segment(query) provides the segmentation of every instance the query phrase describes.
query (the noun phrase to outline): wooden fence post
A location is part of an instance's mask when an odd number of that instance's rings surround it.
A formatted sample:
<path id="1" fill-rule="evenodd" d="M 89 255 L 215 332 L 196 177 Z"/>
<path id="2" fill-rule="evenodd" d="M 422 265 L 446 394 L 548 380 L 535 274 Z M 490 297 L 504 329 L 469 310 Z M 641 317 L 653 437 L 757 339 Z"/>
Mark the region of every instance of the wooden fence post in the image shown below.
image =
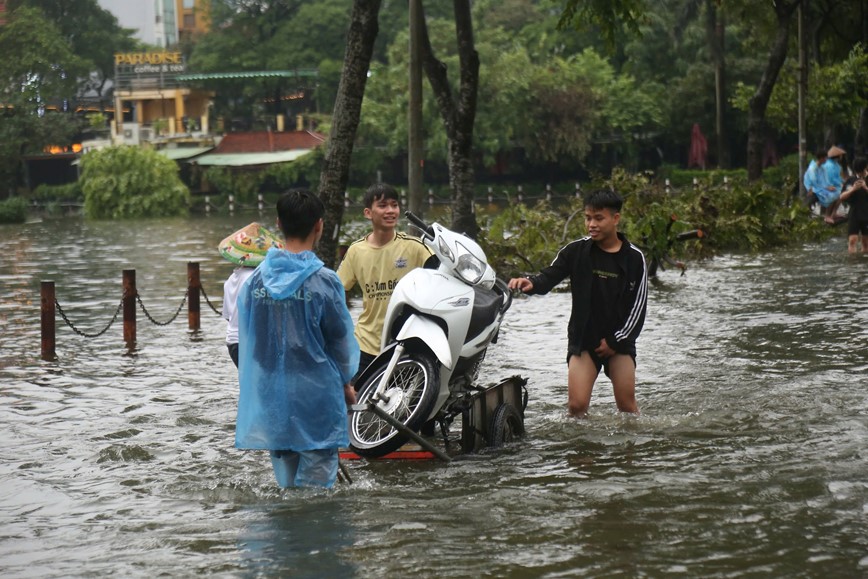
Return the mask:
<path id="1" fill-rule="evenodd" d="M 187 267 L 188 291 L 188 328 L 197 332 L 200 328 L 200 287 L 201 289 L 199 262 L 188 262 Z"/>
<path id="2" fill-rule="evenodd" d="M 55 346 L 56 344 L 55 289 L 53 281 L 41 281 L 41 356 L 43 360 L 56 360 Z"/>
<path id="3" fill-rule="evenodd" d="M 123 270 L 123 330 L 124 340 L 128 348 L 134 348 L 136 340 L 136 298 L 137 294 L 136 285 L 136 270 Z"/>

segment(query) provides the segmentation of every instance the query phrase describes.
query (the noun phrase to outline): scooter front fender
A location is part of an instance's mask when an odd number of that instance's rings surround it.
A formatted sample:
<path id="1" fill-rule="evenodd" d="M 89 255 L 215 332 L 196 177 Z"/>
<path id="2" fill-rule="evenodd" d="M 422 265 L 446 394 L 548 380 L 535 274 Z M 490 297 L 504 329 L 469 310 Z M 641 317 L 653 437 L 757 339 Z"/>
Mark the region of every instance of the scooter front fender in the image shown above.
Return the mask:
<path id="1" fill-rule="evenodd" d="M 417 338 L 430 348 L 441 364 L 449 370 L 453 370 L 453 358 L 447 337 L 440 326 L 432 320 L 423 316 L 415 315 L 411 315 L 404 323 L 395 340 L 401 342 L 413 338 Z"/>

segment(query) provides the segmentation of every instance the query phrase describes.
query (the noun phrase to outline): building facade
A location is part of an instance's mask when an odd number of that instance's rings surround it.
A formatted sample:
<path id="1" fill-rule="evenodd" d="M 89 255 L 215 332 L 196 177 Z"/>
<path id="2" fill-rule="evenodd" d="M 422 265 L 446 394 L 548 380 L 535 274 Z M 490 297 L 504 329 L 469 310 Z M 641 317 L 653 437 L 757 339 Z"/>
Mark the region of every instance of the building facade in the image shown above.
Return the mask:
<path id="1" fill-rule="evenodd" d="M 209 12 L 209 0 L 175 0 L 178 24 L 178 38 L 180 42 L 185 42 L 208 30 L 210 25 Z"/>
<path id="2" fill-rule="evenodd" d="M 135 30 L 135 37 L 147 44 L 160 47 L 175 47 L 180 42 L 206 30 L 208 26 L 208 0 L 156 0 L 131 2 L 130 0 L 98 0 L 101 7 L 115 15 L 122 27 Z"/>
<path id="3" fill-rule="evenodd" d="M 114 88 L 116 111 L 131 107 L 134 112 L 131 127 L 121 126 L 121 118 L 116 119 L 116 131 L 120 136 L 124 130 L 140 130 L 147 126 L 152 136 L 171 136 L 180 133 L 207 133 L 208 108 L 213 95 L 209 92 L 193 89 L 180 79 L 187 70 L 184 57 L 180 51 L 166 49 L 143 52 L 115 53 Z"/>

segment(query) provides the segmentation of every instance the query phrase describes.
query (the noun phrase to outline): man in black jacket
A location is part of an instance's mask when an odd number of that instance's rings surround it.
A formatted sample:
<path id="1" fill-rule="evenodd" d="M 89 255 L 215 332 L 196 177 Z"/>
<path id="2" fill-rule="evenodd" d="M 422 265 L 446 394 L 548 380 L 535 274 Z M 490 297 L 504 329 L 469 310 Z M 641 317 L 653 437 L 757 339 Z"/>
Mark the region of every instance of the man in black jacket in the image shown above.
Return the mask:
<path id="1" fill-rule="evenodd" d="M 545 294 L 569 275 L 572 295 L 572 309 L 568 329 L 568 408 L 570 415 L 585 417 L 590 404 L 592 390 L 601 368 L 611 380 L 617 406 L 620 411 L 639 414 L 635 396 L 636 340 L 644 324 L 647 302 L 647 271 L 644 257 L 640 250 L 617 231 L 623 200 L 616 192 L 603 190 L 592 193 L 585 199 L 585 220 L 588 236 L 570 243 L 560 250 L 551 265 L 536 275 L 509 280 L 509 287 L 527 294 Z"/>

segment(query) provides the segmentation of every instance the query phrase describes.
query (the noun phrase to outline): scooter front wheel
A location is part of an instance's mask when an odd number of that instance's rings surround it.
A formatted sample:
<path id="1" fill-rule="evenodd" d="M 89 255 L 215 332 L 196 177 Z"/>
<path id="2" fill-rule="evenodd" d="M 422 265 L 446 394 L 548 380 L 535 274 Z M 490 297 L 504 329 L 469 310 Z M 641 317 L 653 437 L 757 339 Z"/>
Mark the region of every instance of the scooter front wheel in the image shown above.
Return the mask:
<path id="1" fill-rule="evenodd" d="M 373 400 L 373 396 L 388 364 L 388 359 L 375 369 L 359 387 L 357 403 L 361 405 L 374 404 L 413 431 L 418 431 L 430 413 L 436 400 L 439 382 L 438 365 L 432 357 L 418 353 L 406 353 L 401 356 L 384 391 L 382 400 Z M 349 438 L 352 449 L 359 455 L 372 458 L 379 457 L 399 449 L 409 438 L 369 409 L 353 412 L 350 418 Z"/>

